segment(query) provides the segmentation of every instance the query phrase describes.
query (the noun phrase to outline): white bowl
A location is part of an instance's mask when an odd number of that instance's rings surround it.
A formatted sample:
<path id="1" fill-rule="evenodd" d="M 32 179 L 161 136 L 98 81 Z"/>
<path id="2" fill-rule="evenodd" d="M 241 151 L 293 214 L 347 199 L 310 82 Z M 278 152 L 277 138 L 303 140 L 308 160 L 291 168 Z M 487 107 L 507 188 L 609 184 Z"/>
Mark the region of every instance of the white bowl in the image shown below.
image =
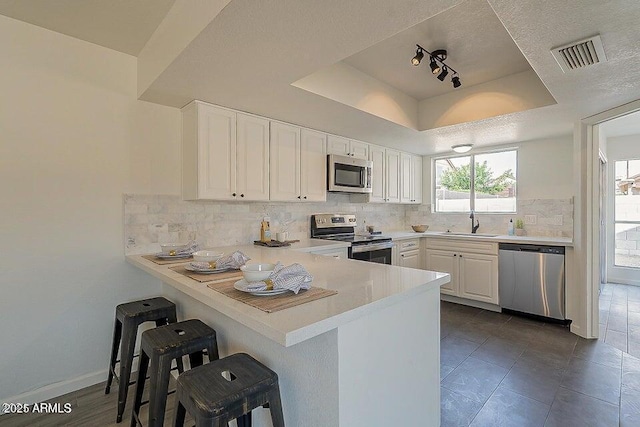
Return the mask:
<path id="1" fill-rule="evenodd" d="M 176 251 L 176 252 L 180 250 L 185 249 L 188 244 L 189 243 L 168 243 L 164 244 L 160 244 L 161 249 L 163 254 L 169 255 L 171 251 Z"/>
<path id="2" fill-rule="evenodd" d="M 209 262 L 216 261 L 221 258 L 225 254 L 214 251 L 205 250 L 201 250 L 193 253 L 193 257 L 194 261 L 199 262 Z"/>
<path id="3" fill-rule="evenodd" d="M 276 264 L 263 263 L 265 264 L 251 263 L 253 264 L 246 264 L 240 268 L 244 275 L 244 279 L 248 282 L 252 282 L 261 281 L 266 279 L 272 274 Z"/>

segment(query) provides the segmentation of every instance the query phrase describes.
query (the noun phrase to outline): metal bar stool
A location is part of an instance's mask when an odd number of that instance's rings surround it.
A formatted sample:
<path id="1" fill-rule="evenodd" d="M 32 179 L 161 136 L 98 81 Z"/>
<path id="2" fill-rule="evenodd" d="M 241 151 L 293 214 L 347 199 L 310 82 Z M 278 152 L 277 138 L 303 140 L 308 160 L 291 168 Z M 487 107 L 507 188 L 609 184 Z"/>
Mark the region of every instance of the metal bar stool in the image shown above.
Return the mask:
<path id="1" fill-rule="evenodd" d="M 117 423 L 121 422 L 126 403 L 129 385 L 134 384 L 130 380 L 131 371 L 134 357 L 134 351 L 139 324 L 153 320 L 159 326 L 177 322 L 176 307 L 174 303 L 162 297 L 157 297 L 121 304 L 116 307 L 115 321 L 111 353 L 105 394 L 109 394 L 114 376 L 118 383 Z M 178 370 L 182 373 L 182 360 L 178 365 Z M 119 375 L 116 371 L 116 363 L 120 364 Z M 121 355 L 120 360 L 117 359 L 119 347 Z"/>
<path id="2" fill-rule="evenodd" d="M 150 370 L 149 410 L 148 427 L 163 427 L 167 397 L 172 392 L 168 391 L 171 364 L 174 359 L 181 360 L 182 356 L 188 355 L 190 360 L 191 368 L 202 365 L 204 352 L 205 349 L 211 363 L 219 358 L 215 331 L 199 320 L 193 319 L 163 326 L 143 332 L 141 340 L 141 351 L 133 411 L 131 421 L 131 427 L 134 427 L 141 423 L 139 415 L 141 405 L 148 402 L 142 402 L 147 371 Z"/>
<path id="3" fill-rule="evenodd" d="M 285 427 L 277 374 L 247 354 L 239 353 L 212 362 L 179 375 L 177 383 L 177 402 L 173 427 L 183 427 L 187 411 L 195 419 L 196 427 L 226 427 L 231 420 L 237 419 L 239 427 L 251 427 L 251 411 L 260 406 L 270 408 L 273 427 Z"/>

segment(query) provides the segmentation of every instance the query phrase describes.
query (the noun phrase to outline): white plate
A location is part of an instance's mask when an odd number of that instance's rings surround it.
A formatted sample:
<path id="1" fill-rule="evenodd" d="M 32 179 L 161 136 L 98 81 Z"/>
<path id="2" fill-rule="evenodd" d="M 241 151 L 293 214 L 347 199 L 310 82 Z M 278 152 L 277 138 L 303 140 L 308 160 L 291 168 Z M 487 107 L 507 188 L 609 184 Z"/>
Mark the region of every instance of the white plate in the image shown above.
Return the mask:
<path id="1" fill-rule="evenodd" d="M 289 291 L 288 289 L 276 289 L 272 290 L 252 291 L 245 289 L 248 283 L 244 278 L 234 284 L 234 288 L 240 291 L 249 293 L 256 296 L 264 296 L 277 295 L 285 293 Z"/>
<path id="2" fill-rule="evenodd" d="M 159 259 L 165 260 L 176 259 L 186 259 L 191 257 L 192 255 L 191 254 L 175 255 L 170 255 L 162 253 L 157 253 L 159 254 L 155 254 L 155 257 Z"/>
<path id="3" fill-rule="evenodd" d="M 225 268 L 219 269 L 205 270 L 194 268 L 188 264 L 183 267 L 188 271 L 192 271 L 191 272 L 202 274 L 216 274 L 221 273 L 232 270 L 233 269 Z"/>

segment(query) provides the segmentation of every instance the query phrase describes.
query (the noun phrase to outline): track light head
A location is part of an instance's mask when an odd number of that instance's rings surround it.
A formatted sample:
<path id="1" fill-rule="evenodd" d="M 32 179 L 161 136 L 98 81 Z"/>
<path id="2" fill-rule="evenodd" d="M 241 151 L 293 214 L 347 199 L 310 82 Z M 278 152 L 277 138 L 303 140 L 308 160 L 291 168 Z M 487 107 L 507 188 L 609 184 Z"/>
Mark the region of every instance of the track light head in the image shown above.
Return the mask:
<path id="1" fill-rule="evenodd" d="M 438 80 L 443 81 L 445 81 L 444 80 L 448 74 L 449 73 L 447 67 L 445 67 L 447 66 L 443 67 L 441 72 L 437 77 Z"/>
<path id="2" fill-rule="evenodd" d="M 456 75 L 454 75 L 451 80 L 453 87 L 453 88 L 457 88 L 461 86 L 461 83 L 459 77 Z"/>
<path id="3" fill-rule="evenodd" d="M 435 74 L 433 75 L 440 73 L 441 69 L 439 65 L 436 62 L 433 56 L 432 56 L 430 60 L 430 66 L 432 74 Z"/>
<path id="4" fill-rule="evenodd" d="M 416 55 L 412 58 L 411 62 L 414 66 L 418 66 L 423 58 L 424 56 L 423 50 L 419 48 L 418 48 L 416 52 Z"/>

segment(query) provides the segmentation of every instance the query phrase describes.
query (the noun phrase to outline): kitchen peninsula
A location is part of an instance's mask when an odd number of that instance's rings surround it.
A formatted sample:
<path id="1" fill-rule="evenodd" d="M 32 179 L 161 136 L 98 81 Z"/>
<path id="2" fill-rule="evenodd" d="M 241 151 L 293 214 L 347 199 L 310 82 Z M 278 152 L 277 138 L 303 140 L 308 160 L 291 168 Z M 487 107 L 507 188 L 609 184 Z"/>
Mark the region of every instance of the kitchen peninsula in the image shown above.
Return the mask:
<path id="1" fill-rule="evenodd" d="M 407 425 L 438 425 L 440 421 L 439 351 L 440 317 L 440 286 L 450 281 L 449 274 L 314 255 L 297 250 L 241 246 L 215 248 L 226 253 L 239 249 L 256 262 L 300 263 L 314 276 L 313 286 L 338 291 L 335 295 L 273 313 L 267 313 L 230 298 L 170 269 L 171 265 L 158 265 L 138 255 L 127 256 L 127 261 L 163 281 L 163 294 L 177 304 L 180 319 L 199 318 L 217 330 L 221 356 L 247 351 L 279 374 L 286 425 L 311 427 Z M 269 426 L 268 410 L 254 410 L 255 427 Z"/>

